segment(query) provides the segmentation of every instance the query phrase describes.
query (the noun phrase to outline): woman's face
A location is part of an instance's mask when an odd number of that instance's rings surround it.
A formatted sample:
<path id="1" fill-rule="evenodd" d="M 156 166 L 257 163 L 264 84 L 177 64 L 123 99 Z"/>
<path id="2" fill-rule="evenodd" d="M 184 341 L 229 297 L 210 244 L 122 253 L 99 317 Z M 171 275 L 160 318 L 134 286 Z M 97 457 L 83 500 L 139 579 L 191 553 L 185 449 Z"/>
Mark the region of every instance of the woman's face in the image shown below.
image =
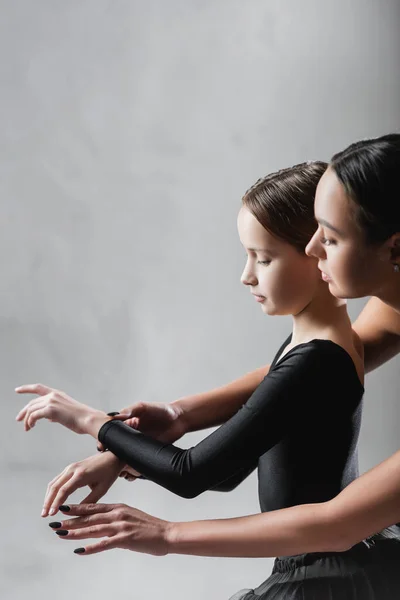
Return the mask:
<path id="1" fill-rule="evenodd" d="M 306 248 L 306 254 L 318 258 L 318 267 L 322 273 L 322 278 L 329 283 L 330 292 L 338 298 L 355 298 L 378 294 L 393 269 L 389 259 L 390 254 L 385 245 L 379 246 L 366 245 L 363 235 L 355 220 L 355 203 L 348 196 L 343 186 L 332 169 L 328 167 L 318 184 L 315 201 L 315 216 L 319 226 Z"/>
<path id="2" fill-rule="evenodd" d="M 263 227 L 246 207 L 241 207 L 238 218 L 238 229 L 240 240 L 247 253 L 247 261 L 241 279 L 242 283 L 249 287 L 257 302 L 259 302 L 264 313 L 271 315 L 295 315 L 302 311 L 312 300 L 321 281 L 315 258 L 311 258 L 300 252 L 292 245 L 275 237 Z"/>

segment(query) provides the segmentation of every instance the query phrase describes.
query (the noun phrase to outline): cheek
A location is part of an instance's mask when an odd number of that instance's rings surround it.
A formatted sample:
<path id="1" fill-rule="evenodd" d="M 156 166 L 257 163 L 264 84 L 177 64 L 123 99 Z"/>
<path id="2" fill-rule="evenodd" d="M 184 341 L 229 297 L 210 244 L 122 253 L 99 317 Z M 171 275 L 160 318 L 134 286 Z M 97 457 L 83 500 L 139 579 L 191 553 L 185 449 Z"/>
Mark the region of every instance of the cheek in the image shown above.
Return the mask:
<path id="1" fill-rule="evenodd" d="M 333 284 L 331 284 L 331 292 L 339 297 L 349 298 L 367 295 L 369 283 L 374 277 L 371 268 L 371 263 L 370 258 L 367 254 L 358 252 L 353 249 L 338 251 L 335 255 L 331 255 L 327 261 L 329 274 L 333 280 Z"/>
<path id="2" fill-rule="evenodd" d="M 282 310 L 287 314 L 294 313 L 303 308 L 303 305 L 309 301 L 311 296 L 314 292 L 316 283 L 319 279 L 319 272 L 316 265 L 316 261 L 308 262 L 299 261 L 288 266 L 281 274 L 279 284 L 274 295 Z"/>
<path id="3" fill-rule="evenodd" d="M 366 257 L 350 248 L 344 248 L 331 253 L 327 258 L 327 262 L 330 269 L 329 273 L 332 277 L 356 278 L 368 268 L 368 261 Z"/>

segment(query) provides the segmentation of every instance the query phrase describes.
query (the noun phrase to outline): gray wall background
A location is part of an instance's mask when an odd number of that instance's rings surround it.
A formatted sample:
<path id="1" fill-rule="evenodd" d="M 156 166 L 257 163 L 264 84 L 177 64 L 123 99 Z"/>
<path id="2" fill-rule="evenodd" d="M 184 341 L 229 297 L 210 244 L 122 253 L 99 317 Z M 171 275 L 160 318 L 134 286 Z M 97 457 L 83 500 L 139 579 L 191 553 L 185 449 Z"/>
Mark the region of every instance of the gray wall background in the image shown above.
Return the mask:
<path id="1" fill-rule="evenodd" d="M 0 597 L 7 600 L 33 599 L 106 598 L 225 599 L 242 587 L 254 587 L 270 573 L 272 559 L 222 559 L 175 556 L 160 558 L 118 550 L 84 559 L 73 554 L 74 543 L 59 541 L 39 515 L 47 483 L 69 463 L 94 453 L 93 439 L 80 437 L 44 421 L 28 434 L 13 419 L 24 403 L 12 392 L 16 385 L 40 381 L 64 390 L 81 401 L 112 411 L 139 400 L 166 401 L 220 385 L 269 361 L 291 326 L 287 318 L 265 318 L 238 281 L 245 258 L 236 234 L 236 217 L 242 194 L 260 175 L 308 159 L 325 159 L 355 139 L 398 130 L 400 117 L 399 38 L 400 8 L 397 0 L 212 1 L 54 0 L 0 1 L 1 137 L 1 307 L 2 423 L 0 463 L 2 485 Z M 189 502 L 149 483 L 117 482 L 104 501 L 125 502 L 168 520 L 228 517 L 258 512 L 255 475 L 230 495 L 207 493 Z M 362 472 L 398 449 L 399 406 L 397 387 L 399 358 L 368 377 L 360 452 Z M 353 318 L 365 301 L 348 304 Z M 204 434 L 192 434 L 183 443 L 190 446 Z"/>

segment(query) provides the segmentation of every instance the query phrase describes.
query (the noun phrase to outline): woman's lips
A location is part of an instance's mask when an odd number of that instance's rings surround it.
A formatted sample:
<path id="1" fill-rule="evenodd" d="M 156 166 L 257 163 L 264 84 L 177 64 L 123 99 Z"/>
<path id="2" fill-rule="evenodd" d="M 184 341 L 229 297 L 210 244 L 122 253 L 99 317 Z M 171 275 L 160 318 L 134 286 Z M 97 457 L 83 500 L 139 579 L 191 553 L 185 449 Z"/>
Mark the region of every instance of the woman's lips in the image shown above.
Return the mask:
<path id="1" fill-rule="evenodd" d="M 258 295 L 254 294 L 252 294 L 257 302 L 262 302 L 266 299 L 264 298 L 266 297 Z"/>
<path id="2" fill-rule="evenodd" d="M 321 276 L 322 278 L 325 282 L 329 282 L 333 280 L 326 274 L 326 273 L 321 270 Z"/>

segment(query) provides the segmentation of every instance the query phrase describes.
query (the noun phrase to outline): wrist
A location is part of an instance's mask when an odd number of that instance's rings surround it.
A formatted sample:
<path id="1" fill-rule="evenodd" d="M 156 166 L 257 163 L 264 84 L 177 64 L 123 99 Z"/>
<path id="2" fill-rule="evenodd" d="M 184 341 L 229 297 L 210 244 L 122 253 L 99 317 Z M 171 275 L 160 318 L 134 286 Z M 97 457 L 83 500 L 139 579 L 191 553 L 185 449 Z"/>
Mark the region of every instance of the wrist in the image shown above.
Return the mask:
<path id="1" fill-rule="evenodd" d="M 162 540 L 165 550 L 165 554 L 172 554 L 177 553 L 177 545 L 178 533 L 177 529 L 179 524 L 174 522 L 165 521 L 164 524 Z"/>
<path id="2" fill-rule="evenodd" d="M 175 415 L 175 420 L 179 423 L 179 427 L 181 431 L 181 435 L 187 434 L 190 430 L 189 415 L 189 409 L 186 407 L 185 409 L 185 404 L 186 398 L 181 399 L 177 400 L 170 403 L 169 406 Z"/>
<path id="3" fill-rule="evenodd" d="M 84 429 L 84 432 L 92 436 L 97 440 L 99 431 L 104 424 L 113 419 L 101 411 L 95 410 L 91 410 L 86 416 L 83 429 Z"/>

